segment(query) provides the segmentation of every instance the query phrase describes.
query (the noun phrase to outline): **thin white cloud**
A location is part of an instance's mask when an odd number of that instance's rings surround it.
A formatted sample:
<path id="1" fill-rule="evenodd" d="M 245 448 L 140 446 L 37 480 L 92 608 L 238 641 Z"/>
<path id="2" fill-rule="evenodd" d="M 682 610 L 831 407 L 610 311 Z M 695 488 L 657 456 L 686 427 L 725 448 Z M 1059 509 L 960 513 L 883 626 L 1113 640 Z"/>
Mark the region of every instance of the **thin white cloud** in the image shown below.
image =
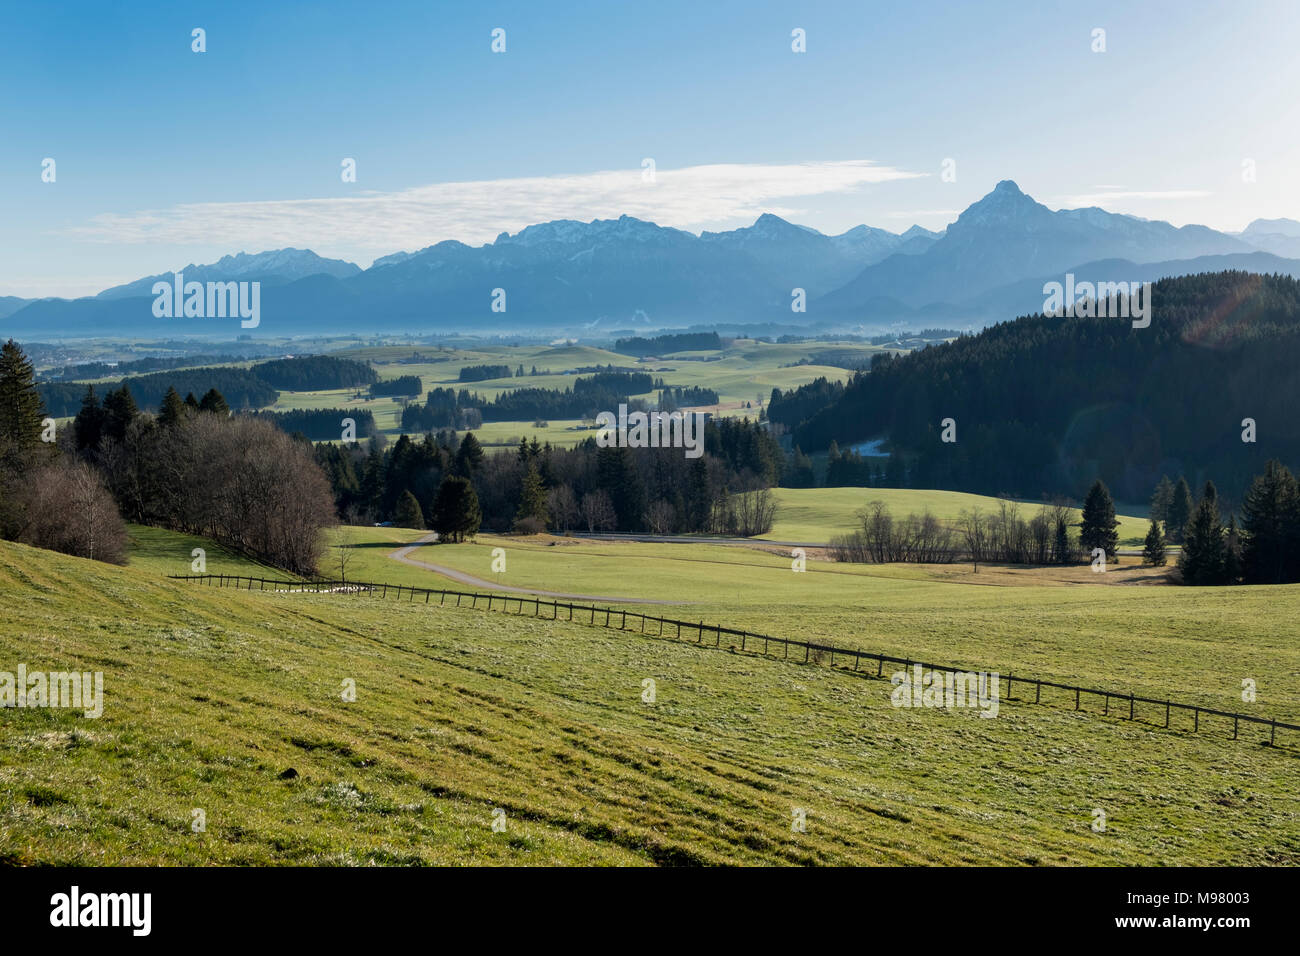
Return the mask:
<path id="1" fill-rule="evenodd" d="M 692 231 L 724 223 L 749 222 L 765 211 L 789 218 L 803 212 L 780 202 L 854 191 L 862 187 L 928 175 L 861 160 L 779 165 L 721 164 L 657 170 L 654 182 L 644 182 L 641 168 L 569 175 L 431 184 L 389 193 L 368 192 L 354 197 L 184 204 L 165 209 L 95 216 L 85 224 L 67 229 L 63 235 L 91 242 L 219 245 L 253 250 L 306 245 L 318 250 L 351 250 L 378 253 L 420 248 L 450 238 L 473 244 L 487 242 L 503 231 L 515 232 L 528 225 L 554 219 L 614 218 L 625 214 Z"/>
<path id="2" fill-rule="evenodd" d="M 1129 190 L 1058 196 L 1052 202 L 1060 204 L 1060 208 L 1072 208 L 1096 206 L 1104 208 L 1120 201 L 1153 201 L 1199 199 L 1211 196 L 1212 192 L 1201 190 Z"/>

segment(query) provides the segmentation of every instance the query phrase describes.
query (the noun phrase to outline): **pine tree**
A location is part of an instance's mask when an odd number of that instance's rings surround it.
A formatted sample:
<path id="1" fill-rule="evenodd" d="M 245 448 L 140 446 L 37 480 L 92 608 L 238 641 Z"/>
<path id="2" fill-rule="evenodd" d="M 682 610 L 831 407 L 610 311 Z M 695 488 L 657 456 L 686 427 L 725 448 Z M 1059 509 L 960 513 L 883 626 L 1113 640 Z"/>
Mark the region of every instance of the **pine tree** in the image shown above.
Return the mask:
<path id="1" fill-rule="evenodd" d="M 88 385 L 86 394 L 82 400 L 81 408 L 74 420 L 73 427 L 77 450 L 94 449 L 98 448 L 103 432 L 107 415 L 105 409 L 101 407 L 99 400 L 92 385 Z"/>
<path id="2" fill-rule="evenodd" d="M 1150 516 L 1154 521 L 1167 522 L 1169 518 L 1169 510 L 1174 494 L 1174 486 L 1166 474 L 1155 489 L 1150 505 Z"/>
<path id="3" fill-rule="evenodd" d="M 215 387 L 206 392 L 199 404 L 199 410 L 217 414 L 223 417 L 228 417 L 230 413 L 230 408 L 221 393 Z"/>
<path id="4" fill-rule="evenodd" d="M 1198 502 L 1191 518 L 1186 527 L 1182 549 L 1178 563 L 1185 584 L 1200 586 L 1222 584 L 1225 577 L 1225 545 L 1223 529 L 1215 497 L 1206 495 Z"/>
<path id="5" fill-rule="evenodd" d="M 617 517 L 617 531 L 625 533 L 640 530 L 643 520 L 646 505 L 644 485 L 636 469 L 635 460 L 629 447 L 611 448 L 598 449 L 596 461 L 598 487 L 606 491 L 612 501 Z"/>
<path id="6" fill-rule="evenodd" d="M 1159 521 L 1152 516 L 1150 526 L 1145 539 L 1143 555 L 1144 563 L 1155 566 L 1164 566 L 1167 560 L 1165 539 Z"/>
<path id="7" fill-rule="evenodd" d="M 1114 558 L 1118 542 L 1117 521 L 1113 502 L 1106 485 L 1098 478 L 1089 491 L 1082 510 L 1082 524 L 1080 534 L 1080 543 L 1083 549 L 1090 554 L 1095 549 L 1103 549 L 1107 557 Z"/>
<path id="8" fill-rule="evenodd" d="M 484 452 L 473 432 L 469 432 L 461 442 L 455 454 L 454 465 L 456 474 L 467 478 L 472 477 L 474 471 L 482 462 L 484 458 Z"/>
<path id="9" fill-rule="evenodd" d="M 10 338 L 0 350 L 0 441 L 7 441 L 21 449 L 39 444 L 44 410 L 42 402 L 35 386 L 33 366 L 14 340 Z"/>
<path id="10" fill-rule="evenodd" d="M 1182 543 L 1186 525 L 1191 518 L 1194 505 L 1189 485 L 1184 477 L 1180 477 L 1179 481 L 1176 485 L 1166 513 L 1165 527 L 1168 540 L 1177 543 Z"/>
<path id="11" fill-rule="evenodd" d="M 119 441 L 124 440 L 127 428 L 139 414 L 139 409 L 127 385 L 123 384 L 120 388 L 106 394 L 103 404 L 106 414 L 104 426 L 104 434 Z"/>
<path id="12" fill-rule="evenodd" d="M 419 503 L 412 492 L 408 490 L 403 492 L 397 503 L 394 514 L 394 524 L 399 527 L 420 530 L 425 530 L 425 524 Z"/>
<path id="13" fill-rule="evenodd" d="M 1065 564 L 1070 560 L 1071 554 L 1068 525 L 1066 520 L 1063 516 L 1059 516 L 1056 521 L 1053 550 L 1054 561 L 1059 564 Z"/>
<path id="14" fill-rule="evenodd" d="M 370 516 L 377 516 L 383 504 L 383 494 L 385 486 L 385 464 L 377 443 L 372 440 L 362 472 L 359 496 L 359 504 Z"/>
<path id="15" fill-rule="evenodd" d="M 550 523 L 546 499 L 546 491 L 535 463 L 530 462 L 523 481 L 520 504 L 514 520 L 515 530 L 527 529 L 529 520 L 540 522 L 543 529 Z"/>
<path id="16" fill-rule="evenodd" d="M 458 542 L 477 533 L 481 523 L 481 512 L 476 492 L 468 479 L 460 476 L 446 476 L 440 485 L 433 506 L 431 518 L 434 529 L 443 538 Z"/>
<path id="17" fill-rule="evenodd" d="M 186 411 L 183 401 L 174 387 L 169 386 L 162 400 L 159 414 L 157 418 L 158 425 L 171 426 L 179 424 L 185 419 Z"/>
<path id="18" fill-rule="evenodd" d="M 1277 460 L 1271 460 L 1266 464 L 1264 473 L 1254 479 L 1242 506 L 1242 571 L 1246 583 L 1288 583 L 1300 579 L 1300 487 L 1291 472 Z"/>

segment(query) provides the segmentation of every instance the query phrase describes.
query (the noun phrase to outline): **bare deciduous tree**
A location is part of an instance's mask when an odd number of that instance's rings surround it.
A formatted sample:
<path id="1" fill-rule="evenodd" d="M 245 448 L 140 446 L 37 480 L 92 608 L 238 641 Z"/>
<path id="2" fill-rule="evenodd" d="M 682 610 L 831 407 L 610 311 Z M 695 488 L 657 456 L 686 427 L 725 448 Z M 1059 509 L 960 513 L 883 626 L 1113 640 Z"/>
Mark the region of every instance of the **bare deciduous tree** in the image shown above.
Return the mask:
<path id="1" fill-rule="evenodd" d="M 617 525 L 617 515 L 608 493 L 601 489 L 584 494 L 581 504 L 582 517 L 590 533 L 612 531 Z"/>

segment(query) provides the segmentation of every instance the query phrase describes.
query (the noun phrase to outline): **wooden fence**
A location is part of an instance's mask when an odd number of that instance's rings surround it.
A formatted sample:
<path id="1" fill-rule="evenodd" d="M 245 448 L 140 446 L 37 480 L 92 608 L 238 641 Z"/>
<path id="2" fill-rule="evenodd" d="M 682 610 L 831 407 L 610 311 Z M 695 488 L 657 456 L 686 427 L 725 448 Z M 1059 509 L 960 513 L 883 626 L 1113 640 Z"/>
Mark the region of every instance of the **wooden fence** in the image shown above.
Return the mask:
<path id="1" fill-rule="evenodd" d="M 667 627 L 671 638 L 702 644 L 711 636 L 716 649 L 727 639 L 729 649 L 787 659 L 803 657 L 801 663 L 827 663 L 834 668 L 838 656 L 844 669 L 880 678 L 887 663 L 953 674 L 971 673 L 971 669 L 829 645 L 776 637 L 706 623 L 675 619 L 586 604 L 557 601 L 519 595 L 466 592 L 370 582 L 318 580 L 292 581 L 233 575 L 169 575 L 173 579 L 248 590 L 324 593 L 336 592 L 365 593 L 415 603 L 418 596 L 426 606 L 437 595 L 441 607 L 454 597 L 456 606 L 489 611 L 497 609 L 524 615 L 529 608 L 540 619 L 543 610 L 550 610 L 549 619 L 613 628 L 662 638 Z M 1300 732 L 1300 725 L 1197 705 L 1075 685 L 1008 673 L 999 676 L 1007 686 L 1000 699 L 1028 701 L 1028 690 L 1033 689 L 1033 703 L 1043 703 L 1043 688 L 1073 694 L 1074 710 L 1082 710 L 1084 698 L 1101 698 L 1103 714 L 1138 720 L 1137 705 L 1144 705 L 1144 716 L 1163 711 L 1163 726 L 1169 728 L 1174 711 L 1191 714 L 1193 732 L 1200 732 L 1203 716 L 1232 721 L 1232 739 L 1238 739 L 1242 723 L 1268 728 L 1268 743 L 1275 746 L 1278 730 Z M 1024 697 L 1013 696 L 1016 684 L 1024 688 Z M 877 663 L 876 673 L 871 675 L 869 664 Z M 1119 707 L 1112 713 L 1112 701 Z"/>

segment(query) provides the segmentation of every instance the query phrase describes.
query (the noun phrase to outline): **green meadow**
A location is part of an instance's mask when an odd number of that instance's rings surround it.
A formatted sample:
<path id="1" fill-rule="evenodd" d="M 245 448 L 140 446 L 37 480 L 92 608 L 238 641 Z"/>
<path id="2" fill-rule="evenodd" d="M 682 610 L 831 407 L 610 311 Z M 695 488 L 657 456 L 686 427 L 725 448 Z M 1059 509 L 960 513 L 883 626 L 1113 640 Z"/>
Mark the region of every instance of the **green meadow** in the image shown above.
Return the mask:
<path id="1" fill-rule="evenodd" d="M 772 492 L 778 507 L 772 531 L 762 537 L 770 540 L 827 543 L 835 536 L 849 533 L 859 526 L 857 513 L 873 500 L 883 500 L 896 520 L 913 513 L 918 515 L 927 510 L 945 522 L 955 522 L 963 511 L 972 511 L 977 508 L 987 515 L 996 512 L 1000 506 L 999 498 L 953 491 L 880 488 L 826 488 L 804 489 L 775 488 Z M 1121 547 L 1141 547 L 1148 529 L 1145 506 L 1117 504 L 1118 533 Z M 1022 518 L 1029 518 L 1038 511 L 1040 503 L 1023 501 L 1019 505 Z M 1074 508 L 1075 521 L 1080 520 L 1081 512 Z"/>
<path id="2" fill-rule="evenodd" d="M 888 683 L 824 665 L 798 663 L 559 621 L 383 600 L 371 595 L 250 592 L 165 581 L 146 559 L 122 569 L 0 542 L 0 589 L 6 594 L 0 638 L 2 668 L 102 671 L 103 717 L 54 708 L 0 711 L 0 859 L 11 864 L 662 864 L 1294 864 L 1300 861 L 1299 751 L 1205 728 L 1200 733 L 1005 700 L 995 720 L 974 711 L 894 708 Z M 864 574 L 836 575 L 819 566 L 800 576 L 736 549 L 735 571 L 690 576 L 666 553 L 630 553 L 621 581 L 655 591 L 689 579 L 705 589 L 691 615 L 710 618 L 724 610 L 790 633 L 815 605 L 841 642 L 903 641 L 978 663 L 1012 651 L 1121 683 L 1139 663 L 1148 679 L 1181 692 L 1254 672 L 1263 708 L 1295 711 L 1296 644 L 1283 623 L 1295 617 L 1293 588 L 1221 594 L 1203 604 L 1182 588 L 980 586 Z M 542 575 L 543 552 L 508 546 L 511 576 Z M 368 561 L 384 559 L 388 529 L 366 529 Z M 843 597 L 860 588 L 858 607 L 831 610 L 824 587 Z M 482 543 L 416 552 L 458 552 L 476 567 Z M 573 555 L 592 573 L 617 557 Z M 1107 815 L 1104 833 L 1091 829 L 1097 808 Z"/>
<path id="3" fill-rule="evenodd" d="M 518 588 L 627 599 L 617 607 L 677 619 L 725 625 L 758 633 L 1051 680 L 1300 722 L 1300 688 L 1288 676 L 1300 671 L 1300 641 L 1288 624 L 1300 615 L 1300 586 L 1187 589 L 1164 584 L 1164 570 L 1143 568 L 1136 558 L 1124 559 L 1102 574 L 1086 567 L 1059 569 L 894 565 L 846 565 L 808 555 L 805 573 L 795 573 L 788 550 L 700 544 L 646 544 L 565 538 L 479 536 L 474 543 L 424 545 L 409 557 L 479 577 L 485 586 L 473 589 L 427 569 L 397 563 L 388 554 L 419 537 L 418 532 L 386 529 L 339 529 L 340 539 L 359 544 L 348 578 L 457 590 L 489 590 L 498 577 L 491 571 L 493 548 L 505 548 L 506 568 L 498 583 Z M 1259 697 L 1253 705 L 1242 703 L 1242 679 L 1255 680 Z M 676 602 L 668 606 L 639 603 L 649 600 Z"/>

